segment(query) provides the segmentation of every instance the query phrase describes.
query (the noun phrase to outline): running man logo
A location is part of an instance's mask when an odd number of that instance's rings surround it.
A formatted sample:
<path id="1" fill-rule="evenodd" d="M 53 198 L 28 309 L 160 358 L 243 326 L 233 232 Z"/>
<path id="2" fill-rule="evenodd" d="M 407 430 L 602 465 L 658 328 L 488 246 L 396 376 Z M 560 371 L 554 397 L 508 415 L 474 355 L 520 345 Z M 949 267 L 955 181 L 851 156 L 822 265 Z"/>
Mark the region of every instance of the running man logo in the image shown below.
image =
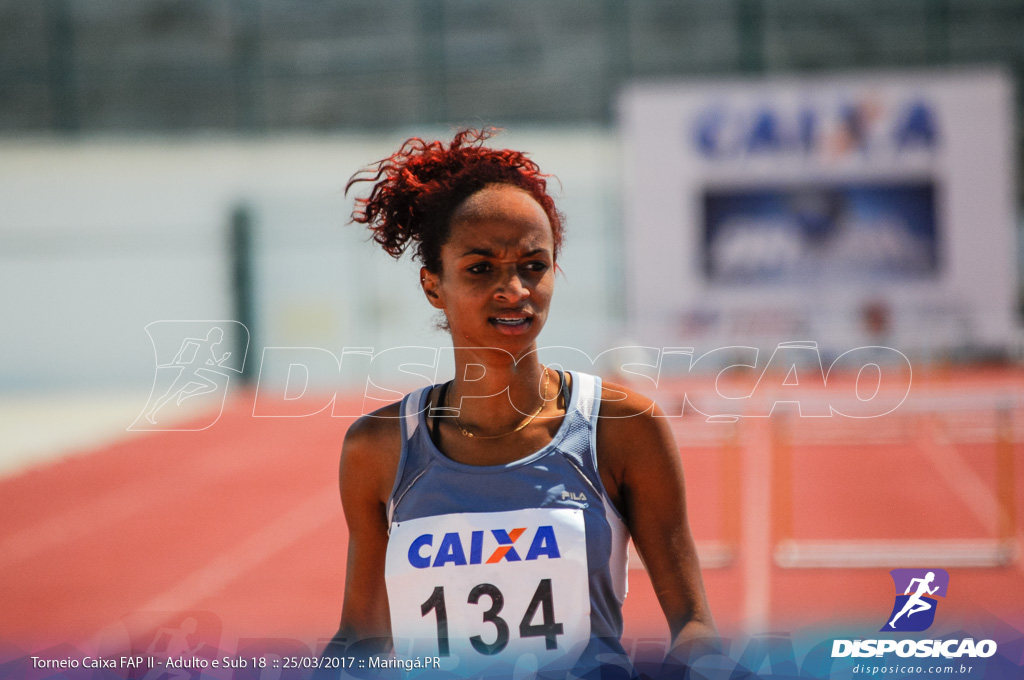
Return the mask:
<path id="1" fill-rule="evenodd" d="M 218 653 L 222 636 L 222 620 L 214 613 L 203 611 L 145 611 L 128 613 L 121 620 L 127 632 L 132 655 L 145 660 L 140 668 L 130 670 L 124 675 L 116 674 L 120 678 L 127 680 L 198 680 L 204 677 L 202 669 L 210 667 L 210 662 Z M 115 677 L 115 673 L 104 676 Z"/>
<path id="2" fill-rule="evenodd" d="M 152 390 L 146 406 L 127 430 L 164 431 L 171 430 L 192 431 L 206 429 L 215 423 L 221 415 L 232 373 L 242 373 L 250 335 L 244 325 L 236 321 L 191 321 L 167 320 L 150 323 L 145 329 L 153 345 L 156 368 Z"/>
<path id="3" fill-rule="evenodd" d="M 470 532 L 468 544 L 468 561 L 466 546 L 462 536 L 457 532 L 445 533 L 435 551 L 431 551 L 434 541 L 434 534 L 423 534 L 411 542 L 408 552 L 409 564 L 415 568 L 442 567 L 448 564 L 459 566 L 470 564 L 492 564 L 503 562 L 533 561 L 543 556 L 552 559 L 561 558 L 553 526 L 547 525 L 538 527 L 523 558 L 514 546 L 527 531 L 525 527 L 510 530 L 496 529 L 490 530 L 491 538 L 488 542 L 498 544 L 484 561 L 483 557 L 486 532 L 481 530 Z"/>
<path id="4" fill-rule="evenodd" d="M 924 631 L 932 625 L 937 607 L 937 601 L 932 595 L 946 596 L 949 580 L 949 574 L 943 569 L 895 569 L 890 572 L 897 592 L 893 609 L 886 624 L 880 631 L 902 631 L 907 632 Z"/>

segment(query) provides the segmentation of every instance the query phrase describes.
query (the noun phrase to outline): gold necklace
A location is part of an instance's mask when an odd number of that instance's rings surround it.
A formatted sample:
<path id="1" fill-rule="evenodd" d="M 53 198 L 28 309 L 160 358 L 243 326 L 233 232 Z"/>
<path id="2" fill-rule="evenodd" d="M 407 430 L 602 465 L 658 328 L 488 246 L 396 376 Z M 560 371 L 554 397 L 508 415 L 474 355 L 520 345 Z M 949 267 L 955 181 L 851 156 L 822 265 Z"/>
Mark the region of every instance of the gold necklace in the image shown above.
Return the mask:
<path id="1" fill-rule="evenodd" d="M 464 428 L 458 419 L 458 415 L 454 415 L 453 419 L 454 423 L 464 437 L 468 438 L 485 439 L 496 439 L 511 435 L 521 430 L 531 423 L 539 414 L 543 409 L 547 401 L 550 378 L 550 374 L 546 366 L 543 367 L 545 376 L 543 398 L 540 404 L 534 412 L 514 429 L 508 432 L 496 435 L 475 435 Z M 448 393 L 445 396 L 445 408 L 451 408 L 448 403 Z"/>

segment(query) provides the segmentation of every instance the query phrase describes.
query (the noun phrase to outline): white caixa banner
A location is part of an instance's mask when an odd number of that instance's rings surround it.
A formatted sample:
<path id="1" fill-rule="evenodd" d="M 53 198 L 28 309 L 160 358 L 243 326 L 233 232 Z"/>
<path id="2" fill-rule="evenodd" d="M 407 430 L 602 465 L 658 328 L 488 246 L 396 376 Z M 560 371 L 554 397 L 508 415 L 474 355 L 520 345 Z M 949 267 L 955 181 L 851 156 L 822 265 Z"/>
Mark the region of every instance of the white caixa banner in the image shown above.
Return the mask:
<path id="1" fill-rule="evenodd" d="M 969 348 L 1002 348 L 1011 343 L 1015 333 L 1016 267 L 1012 87 L 1005 73 L 994 70 L 890 72 L 798 78 L 632 84 L 620 100 L 621 132 L 625 158 L 628 303 L 632 333 L 651 344 L 713 346 L 811 340 L 832 353 L 865 344 L 880 344 L 929 355 Z"/>

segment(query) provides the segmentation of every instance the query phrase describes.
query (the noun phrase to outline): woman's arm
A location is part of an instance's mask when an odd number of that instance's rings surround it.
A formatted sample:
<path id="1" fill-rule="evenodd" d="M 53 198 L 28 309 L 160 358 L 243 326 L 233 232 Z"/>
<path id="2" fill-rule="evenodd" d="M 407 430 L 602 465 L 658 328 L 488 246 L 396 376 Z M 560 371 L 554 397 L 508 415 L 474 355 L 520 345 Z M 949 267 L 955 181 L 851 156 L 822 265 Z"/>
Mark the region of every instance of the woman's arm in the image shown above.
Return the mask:
<path id="1" fill-rule="evenodd" d="M 669 626 L 673 648 L 681 648 L 698 639 L 717 639 L 717 634 L 706 598 L 694 542 L 687 518 L 683 472 L 679 451 L 666 418 L 654 402 L 621 386 L 606 383 L 597 431 L 599 462 L 603 481 L 613 501 L 625 518 L 634 543 L 643 561 Z"/>
<path id="2" fill-rule="evenodd" d="M 392 405 L 369 416 L 363 416 L 350 427 L 344 441 L 339 472 L 339 486 L 349 537 L 344 596 L 340 628 L 331 645 L 338 652 L 358 641 L 362 641 L 359 654 L 353 654 L 350 647 L 347 656 L 386 652 L 392 643 L 388 601 L 384 576 L 388 533 L 386 506 L 396 473 L 401 448 L 398 405 Z"/>

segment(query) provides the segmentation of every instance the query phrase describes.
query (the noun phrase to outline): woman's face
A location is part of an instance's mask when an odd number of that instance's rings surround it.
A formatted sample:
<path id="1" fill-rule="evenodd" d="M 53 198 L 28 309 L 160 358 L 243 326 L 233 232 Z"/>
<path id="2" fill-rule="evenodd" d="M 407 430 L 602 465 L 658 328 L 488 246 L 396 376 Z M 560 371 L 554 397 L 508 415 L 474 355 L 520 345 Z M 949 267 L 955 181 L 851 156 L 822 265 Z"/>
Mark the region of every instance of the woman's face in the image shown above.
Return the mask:
<path id="1" fill-rule="evenodd" d="M 488 186 L 466 199 L 453 213 L 448 241 L 441 248 L 441 272 L 437 275 L 421 269 L 424 290 L 432 305 L 445 312 L 455 346 L 499 347 L 508 351 L 517 359 L 531 349 L 546 320 L 554 285 L 554 241 L 551 226 L 545 211 L 528 193 L 514 186 L 497 184 Z"/>

